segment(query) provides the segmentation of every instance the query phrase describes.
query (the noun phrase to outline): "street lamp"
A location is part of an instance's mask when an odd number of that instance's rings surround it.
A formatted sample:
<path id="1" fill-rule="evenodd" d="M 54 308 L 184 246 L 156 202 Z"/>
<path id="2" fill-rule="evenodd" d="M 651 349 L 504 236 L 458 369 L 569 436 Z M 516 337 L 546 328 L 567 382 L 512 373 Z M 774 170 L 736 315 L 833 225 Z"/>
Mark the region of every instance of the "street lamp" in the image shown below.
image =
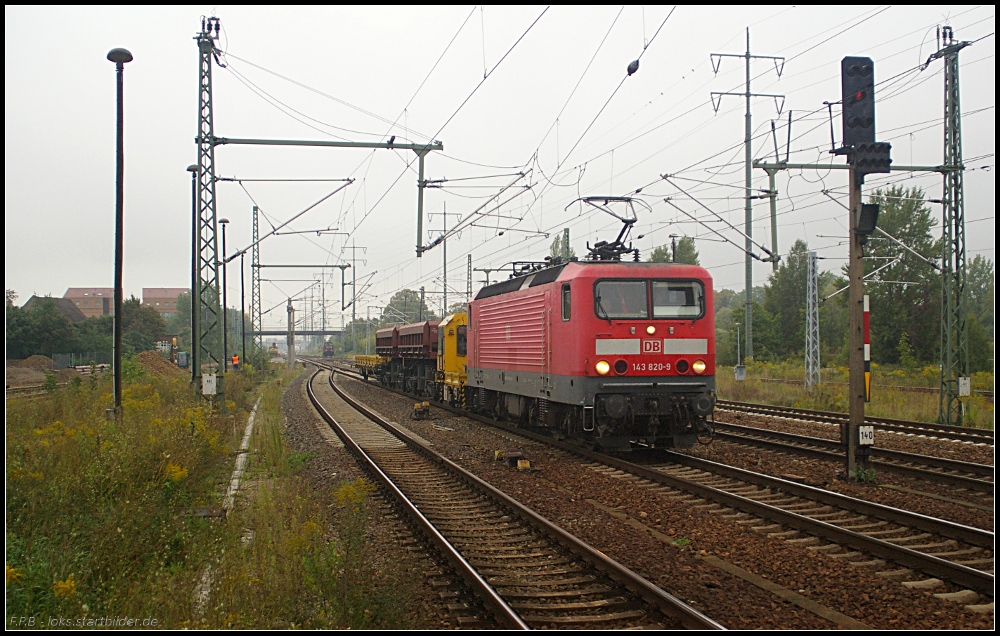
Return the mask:
<path id="1" fill-rule="evenodd" d="M 228 372 L 227 320 L 227 262 L 225 258 L 226 250 L 226 226 L 230 221 L 226 218 L 221 218 L 218 222 L 222 227 L 222 251 L 223 255 L 222 259 L 223 271 L 223 313 L 223 372 Z"/>
<path id="2" fill-rule="evenodd" d="M 736 325 L 737 329 L 737 342 L 736 340 L 737 348 L 737 366 L 742 365 L 741 360 L 740 337 L 740 325 L 737 321 Z"/>
<path id="3" fill-rule="evenodd" d="M 107 59 L 115 63 L 117 72 L 117 162 L 116 185 L 116 231 L 115 274 L 114 351 L 114 368 L 113 372 L 114 390 L 114 410 L 116 423 L 121 425 L 122 419 L 121 353 L 122 341 L 122 313 L 123 297 L 122 280 L 123 258 L 123 191 L 124 169 L 124 146 L 123 125 L 124 121 L 123 98 L 123 65 L 133 60 L 132 54 L 124 48 L 114 48 L 107 55 Z"/>
<path id="4" fill-rule="evenodd" d="M 737 347 L 737 364 L 734 368 L 734 373 L 735 381 L 740 382 L 746 382 L 746 366 L 742 363 L 741 356 L 740 341 L 741 343 L 740 334 L 740 323 L 736 321 L 737 335 L 736 343 Z"/>
<path id="5" fill-rule="evenodd" d="M 198 312 L 200 304 L 200 292 L 198 284 L 199 277 L 198 258 L 199 218 L 197 204 L 197 191 L 199 167 L 196 163 L 188 166 L 186 170 L 191 173 L 192 187 L 192 257 L 191 280 L 191 343 L 195 342 L 195 335 L 199 327 Z M 197 382 L 200 375 L 200 364 L 197 350 L 192 349 L 188 359 L 191 365 L 192 383 L 199 389 Z"/>

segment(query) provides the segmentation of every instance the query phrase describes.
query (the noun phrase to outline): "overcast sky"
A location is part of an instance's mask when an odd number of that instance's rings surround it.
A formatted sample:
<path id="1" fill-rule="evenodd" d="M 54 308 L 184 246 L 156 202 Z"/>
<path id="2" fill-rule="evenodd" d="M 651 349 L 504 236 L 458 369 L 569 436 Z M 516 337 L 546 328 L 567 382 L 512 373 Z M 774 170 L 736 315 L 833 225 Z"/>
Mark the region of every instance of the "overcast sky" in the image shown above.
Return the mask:
<path id="1" fill-rule="evenodd" d="M 851 54 L 875 60 L 878 140 L 891 141 L 896 165 L 939 165 L 943 157 L 943 73 L 941 60 L 919 67 L 937 49 L 936 26 L 950 24 L 958 40 L 976 41 L 960 56 L 968 255 L 995 259 L 995 7 L 676 7 L 665 6 L 546 7 L 5 7 L 5 288 L 16 290 L 21 304 L 33 294 L 62 296 L 68 287 L 113 286 L 115 195 L 115 71 L 105 54 L 115 46 L 130 49 L 135 60 L 125 66 L 125 294 L 140 296 L 142 287 L 186 287 L 190 285 L 191 205 L 189 165 L 196 162 L 198 55 L 194 38 L 205 14 L 221 18 L 220 66 L 213 67 L 216 136 L 240 138 L 423 142 L 441 140 L 445 150 L 426 155 L 426 179 L 447 181 L 425 192 L 424 244 L 462 223 L 447 243 L 449 304 L 465 296 L 468 253 L 475 268 L 497 268 L 516 260 L 541 260 L 562 228 L 570 227 L 572 248 L 582 257 L 588 241 L 615 239 L 621 223 L 575 199 L 595 195 L 637 196 L 635 244 L 645 255 L 673 235 L 692 237 L 718 288 L 744 289 L 744 252 L 717 239 L 708 226 L 741 245 L 743 240 L 721 223 L 698 224 L 664 201 L 665 197 L 704 223 L 716 214 L 743 229 L 744 99 L 727 95 L 714 111 L 711 92 L 744 92 L 745 60 L 725 56 L 716 75 L 710 53 L 744 54 L 749 26 L 751 54 L 784 57 L 784 67 L 767 58 L 751 61 L 752 92 L 785 96 L 752 99 L 753 155 L 773 159 L 772 119 L 783 158 L 791 110 L 791 162 L 843 163 L 830 155 L 830 126 L 824 101 L 840 100 L 840 58 Z M 288 226 L 294 231 L 333 229 L 344 234 L 300 234 L 268 238 L 261 246 L 262 264 L 349 263 L 357 245 L 358 315 L 375 315 L 397 289 L 426 287 L 432 305 L 441 294 L 442 246 L 416 259 L 416 163 L 413 151 L 225 146 L 216 149 L 216 176 L 249 179 L 348 179 L 354 182 Z M 846 262 L 847 211 L 821 191 L 847 203 L 847 171 L 791 170 L 777 176 L 779 253 L 801 238 L 835 271 Z M 228 253 L 249 245 L 254 201 L 263 210 L 262 233 L 309 207 L 342 182 L 219 182 L 217 215 L 228 218 Z M 263 308 L 281 304 L 320 278 L 318 269 L 264 269 Z M 940 198 L 943 179 L 933 172 L 869 176 L 865 192 L 890 183 L 923 188 L 929 198 Z M 767 200 L 754 201 L 754 236 L 770 247 L 771 225 Z M 332 270 L 326 289 L 331 324 L 340 325 L 340 272 Z M 238 305 L 239 267 L 229 268 L 229 304 Z M 754 285 L 765 283 L 771 265 L 756 263 Z M 283 310 L 265 317 L 266 329 L 283 325 Z M 767 188 L 767 175 L 755 169 L 754 189 Z M 839 107 L 834 107 L 834 135 L 840 140 Z M 639 57 L 639 70 L 627 77 L 626 67 Z M 481 286 L 486 274 L 475 272 L 473 290 Z"/>

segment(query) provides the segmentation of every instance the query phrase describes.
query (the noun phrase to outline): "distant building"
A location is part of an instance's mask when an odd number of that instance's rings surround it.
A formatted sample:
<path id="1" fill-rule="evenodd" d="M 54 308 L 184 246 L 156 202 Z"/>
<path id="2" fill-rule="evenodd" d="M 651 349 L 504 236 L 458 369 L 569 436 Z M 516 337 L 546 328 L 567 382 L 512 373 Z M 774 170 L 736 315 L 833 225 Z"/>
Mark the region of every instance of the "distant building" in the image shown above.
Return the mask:
<path id="1" fill-rule="evenodd" d="M 154 308 L 165 320 L 170 318 L 177 313 L 177 299 L 180 295 L 191 292 L 189 288 L 143 288 L 142 293 L 142 306 Z"/>
<path id="2" fill-rule="evenodd" d="M 22 306 L 25 311 L 29 310 L 39 302 L 47 299 L 53 301 L 55 308 L 69 320 L 73 324 L 82 322 L 86 319 L 86 315 L 78 308 L 73 300 L 66 298 L 39 297 L 34 295 Z"/>
<path id="3" fill-rule="evenodd" d="M 114 314 L 114 288 L 68 288 L 62 299 L 72 301 L 85 317 L 97 317 Z"/>

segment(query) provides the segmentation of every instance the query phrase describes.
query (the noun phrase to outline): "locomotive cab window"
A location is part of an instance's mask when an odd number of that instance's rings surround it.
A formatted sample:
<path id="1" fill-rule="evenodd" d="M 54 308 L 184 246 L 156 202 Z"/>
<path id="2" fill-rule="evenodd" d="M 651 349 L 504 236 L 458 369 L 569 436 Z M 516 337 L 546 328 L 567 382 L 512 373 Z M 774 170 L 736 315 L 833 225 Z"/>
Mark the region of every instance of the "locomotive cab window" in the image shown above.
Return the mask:
<path id="1" fill-rule="evenodd" d="M 565 282 L 562 287 L 562 321 L 569 321 L 571 316 L 571 297 L 570 284 Z"/>
<path id="2" fill-rule="evenodd" d="M 595 311 L 598 317 L 604 319 L 648 319 L 647 290 L 646 281 L 605 280 L 595 284 Z"/>
<path id="3" fill-rule="evenodd" d="M 653 305 L 653 317 L 658 319 L 685 318 L 697 318 L 704 314 L 704 285 L 698 281 L 653 281 L 652 285 Z"/>
<path id="4" fill-rule="evenodd" d="M 457 354 L 459 357 L 467 355 L 467 326 L 462 325 L 457 328 Z"/>

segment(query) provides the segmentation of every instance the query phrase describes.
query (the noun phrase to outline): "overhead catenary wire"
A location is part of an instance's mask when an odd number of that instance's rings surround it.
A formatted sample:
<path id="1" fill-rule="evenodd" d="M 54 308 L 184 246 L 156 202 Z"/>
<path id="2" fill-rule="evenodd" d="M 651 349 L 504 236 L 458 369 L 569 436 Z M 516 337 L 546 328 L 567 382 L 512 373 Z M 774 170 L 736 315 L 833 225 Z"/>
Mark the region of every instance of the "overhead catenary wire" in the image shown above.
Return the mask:
<path id="1" fill-rule="evenodd" d="M 547 208 L 550 204 L 548 198 L 545 202 Z M 553 178 L 558 179 L 564 176 L 561 174 Z M 532 244 L 537 246 L 538 245 L 538 241 L 533 241 Z M 616 184 L 617 182 L 617 175 L 621 174 L 621 172 L 616 172 Z M 803 150 L 793 149 L 796 152 L 803 152 Z M 702 198 L 707 200 L 704 196 L 700 195 L 697 195 Z M 617 164 L 619 162 L 616 162 L 616 166 Z M 554 223 L 559 224 L 559 223 L 554 222 Z M 576 184 L 572 184 L 570 185 L 574 185 Z M 519 245 L 519 249 L 521 249 Z M 507 249 L 509 248 L 505 248 L 503 249 Z M 874 179 L 873 182 L 874 184 Z M 552 184 L 555 185 L 557 184 Z"/>

